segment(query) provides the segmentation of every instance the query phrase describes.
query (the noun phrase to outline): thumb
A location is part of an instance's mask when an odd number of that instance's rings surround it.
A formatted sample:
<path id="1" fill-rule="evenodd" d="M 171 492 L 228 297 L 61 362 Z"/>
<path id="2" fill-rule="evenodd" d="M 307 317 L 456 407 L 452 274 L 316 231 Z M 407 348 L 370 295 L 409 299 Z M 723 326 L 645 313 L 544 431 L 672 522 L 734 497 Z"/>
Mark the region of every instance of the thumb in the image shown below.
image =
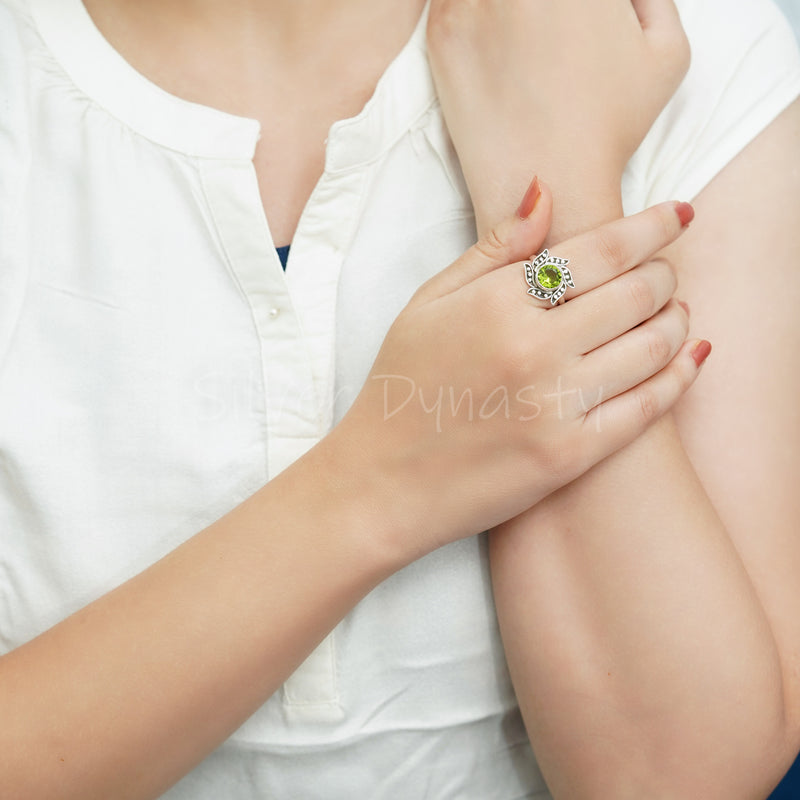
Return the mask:
<path id="1" fill-rule="evenodd" d="M 673 30 L 681 27 L 680 19 L 678 11 L 673 0 L 630 0 L 633 8 L 638 18 L 643 31 L 647 32 L 655 28 L 665 26 Z"/>
<path id="2" fill-rule="evenodd" d="M 641 26 L 644 35 L 656 54 L 660 56 L 665 67 L 672 66 L 676 72 L 678 80 L 682 79 L 688 69 L 691 57 L 690 44 L 681 23 L 680 16 L 674 0 L 630 0 Z"/>
<path id="3" fill-rule="evenodd" d="M 453 292 L 494 269 L 528 258 L 540 250 L 549 231 L 552 219 L 552 195 L 548 186 L 534 177 L 517 212 L 496 225 L 454 262 L 421 286 L 412 299 L 410 305 L 426 303 Z"/>

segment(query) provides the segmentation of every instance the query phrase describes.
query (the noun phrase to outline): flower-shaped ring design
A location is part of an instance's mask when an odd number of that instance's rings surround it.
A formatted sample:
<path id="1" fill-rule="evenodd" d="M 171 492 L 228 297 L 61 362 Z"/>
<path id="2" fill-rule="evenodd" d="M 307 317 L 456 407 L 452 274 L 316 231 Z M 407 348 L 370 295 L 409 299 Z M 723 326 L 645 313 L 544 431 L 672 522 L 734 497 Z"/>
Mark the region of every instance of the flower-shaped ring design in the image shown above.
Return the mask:
<path id="1" fill-rule="evenodd" d="M 566 291 L 567 287 L 576 288 L 570 272 L 566 266 L 570 260 L 552 256 L 546 248 L 534 258 L 524 263 L 526 281 L 529 286 L 527 293 L 541 300 L 549 300 L 552 305 L 556 305 Z"/>

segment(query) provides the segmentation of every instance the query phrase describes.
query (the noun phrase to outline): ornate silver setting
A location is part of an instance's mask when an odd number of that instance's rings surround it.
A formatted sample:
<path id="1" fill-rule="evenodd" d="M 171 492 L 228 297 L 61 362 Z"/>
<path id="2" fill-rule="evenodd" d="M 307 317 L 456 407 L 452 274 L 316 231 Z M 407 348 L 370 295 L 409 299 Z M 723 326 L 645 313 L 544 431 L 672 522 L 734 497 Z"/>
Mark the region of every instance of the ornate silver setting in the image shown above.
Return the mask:
<path id="1" fill-rule="evenodd" d="M 565 293 L 567 287 L 576 288 L 570 272 L 566 267 L 570 260 L 550 255 L 549 251 L 545 249 L 534 258 L 524 263 L 526 281 L 529 286 L 528 294 L 542 300 L 549 300 L 552 305 L 556 305 Z M 547 283 L 543 282 L 546 277 Z"/>

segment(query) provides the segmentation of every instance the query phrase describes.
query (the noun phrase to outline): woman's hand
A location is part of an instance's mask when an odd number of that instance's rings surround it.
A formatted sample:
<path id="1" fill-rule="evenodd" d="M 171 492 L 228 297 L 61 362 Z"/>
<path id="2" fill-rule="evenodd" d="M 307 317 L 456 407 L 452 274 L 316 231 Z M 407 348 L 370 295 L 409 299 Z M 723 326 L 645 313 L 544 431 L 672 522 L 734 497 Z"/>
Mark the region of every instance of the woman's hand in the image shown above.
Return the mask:
<path id="1" fill-rule="evenodd" d="M 682 347 L 687 331 L 687 313 L 671 298 L 677 284 L 672 266 L 650 257 L 680 235 L 687 208 L 668 202 L 572 239 L 554 248 L 554 255 L 568 259 L 577 289 L 569 291 L 567 304 L 553 307 L 528 295 L 521 259 L 537 249 L 549 222 L 549 193 L 546 188 L 536 210 L 528 220 L 516 216 L 505 220 L 464 256 L 420 288 L 390 329 L 365 385 L 348 414 L 329 438 L 344 446 L 344 468 L 363 476 L 365 496 L 381 498 L 382 517 L 415 557 L 456 538 L 479 532 L 518 514 L 639 435 L 685 391 L 698 373 L 690 346 Z"/>
<path id="2" fill-rule="evenodd" d="M 459 156 L 478 217 L 479 228 L 486 229 L 507 214 L 529 175 L 537 170 L 556 191 L 559 203 L 574 205 L 588 193 L 610 194 L 619 208 L 619 183 L 625 165 L 682 79 L 689 65 L 689 46 L 672 0 L 472 0 L 432 0 L 428 29 L 430 59 L 445 118 Z"/>

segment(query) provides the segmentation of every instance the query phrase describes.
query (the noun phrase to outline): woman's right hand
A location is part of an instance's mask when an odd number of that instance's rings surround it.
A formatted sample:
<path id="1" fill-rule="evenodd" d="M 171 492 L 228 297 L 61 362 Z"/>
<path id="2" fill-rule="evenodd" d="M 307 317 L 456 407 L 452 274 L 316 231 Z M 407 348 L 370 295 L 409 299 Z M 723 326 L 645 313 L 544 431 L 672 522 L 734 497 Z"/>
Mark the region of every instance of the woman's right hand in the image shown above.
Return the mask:
<path id="1" fill-rule="evenodd" d="M 366 498 L 377 501 L 384 526 L 408 561 L 447 542 L 485 530 L 527 509 L 639 435 L 684 393 L 699 372 L 692 353 L 698 342 L 684 344 L 688 326 L 687 312 L 672 297 L 677 285 L 672 265 L 653 255 L 680 236 L 691 207 L 667 202 L 568 240 L 553 248 L 553 254 L 567 259 L 576 287 L 567 293 L 568 303 L 553 307 L 528 295 L 521 261 L 537 251 L 549 228 L 552 198 L 544 186 L 535 210 L 526 218 L 519 214 L 505 220 L 459 259 L 420 288 L 389 330 L 366 382 L 349 412 L 328 439 L 340 446 L 338 463 L 361 478 Z"/>
<path id="2" fill-rule="evenodd" d="M 432 0 L 428 22 L 428 51 L 439 100 L 475 206 L 479 231 L 504 218 L 533 169 L 550 181 L 566 214 L 555 221 L 560 231 L 579 232 L 616 216 L 623 169 L 687 72 L 691 51 L 674 0 L 505 0 L 499 2 L 456 0 Z"/>

